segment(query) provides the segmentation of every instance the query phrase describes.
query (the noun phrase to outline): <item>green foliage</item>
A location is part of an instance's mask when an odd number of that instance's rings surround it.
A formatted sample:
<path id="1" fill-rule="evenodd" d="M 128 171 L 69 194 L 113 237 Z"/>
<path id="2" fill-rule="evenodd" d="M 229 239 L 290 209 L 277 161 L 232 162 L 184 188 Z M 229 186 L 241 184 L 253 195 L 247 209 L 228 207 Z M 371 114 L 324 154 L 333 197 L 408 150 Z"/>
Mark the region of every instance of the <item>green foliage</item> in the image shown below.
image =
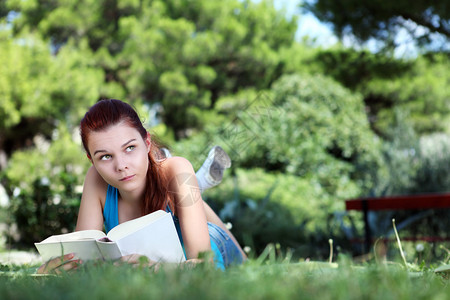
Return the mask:
<path id="1" fill-rule="evenodd" d="M 383 143 L 383 154 L 386 167 L 385 172 L 380 172 L 375 181 L 375 185 L 372 191 L 372 196 L 409 195 L 445 192 L 449 192 L 450 178 L 448 174 L 448 170 L 450 163 L 450 138 L 448 134 L 440 133 L 418 136 L 415 132 L 408 117 L 404 112 L 396 111 L 396 124 L 390 131 L 389 141 Z M 380 213 L 373 213 L 371 220 L 374 235 L 393 236 L 391 220 L 395 218 L 399 228 L 405 236 L 425 236 L 448 237 L 449 215 L 448 210 L 427 210 L 423 211 L 392 211 Z"/>
<path id="2" fill-rule="evenodd" d="M 60 50 L 57 57 L 52 56 L 51 52 L 39 35 L 24 33 L 11 40 L 9 30 L 1 30 L 0 35 L 0 56 L 4 58 L 4 63 L 0 67 L 0 91 L 2 98 L 0 105 L 0 153 L 9 158 L 7 166 L 1 165 L 0 179 L 10 197 L 11 204 L 9 211 L 13 222 L 18 225 L 20 236 L 19 242 L 29 245 L 53 233 L 74 229 L 80 193 L 73 190 L 81 183 L 86 166 L 83 162 L 81 147 L 73 142 L 72 136 L 78 136 L 77 125 L 86 108 L 98 98 L 103 75 L 102 71 L 91 67 L 90 52 L 85 43 L 75 51 L 70 45 Z"/>
<path id="3" fill-rule="evenodd" d="M 187 157 L 198 170 L 212 145 L 219 144 L 229 153 L 233 161 L 232 173 L 238 183 L 227 180 L 215 190 L 206 194 L 208 200 L 224 212 L 232 208 L 227 220 L 233 222 L 237 237 L 260 253 L 268 242 L 279 242 L 283 248 L 294 248 L 297 255 L 326 258 L 329 238 L 333 237 L 337 245 L 344 247 L 344 234 L 333 220 L 331 212 L 343 210 L 343 200 L 371 193 L 378 195 L 426 191 L 444 191 L 449 182 L 446 170 L 448 165 L 446 135 L 430 135 L 436 132 L 449 132 L 448 56 L 437 54 L 424 55 L 410 61 L 393 59 L 391 55 L 338 48 L 320 50 L 295 42 L 296 18 L 289 19 L 269 1 L 188 1 L 84 0 L 78 1 L 8 0 L 0 3 L 0 55 L 3 59 L 0 69 L 0 179 L 11 198 L 10 211 L 22 234 L 21 241 L 28 244 L 60 231 L 73 229 L 80 195 L 79 190 L 87 162 L 76 139 L 76 127 L 86 108 L 100 98 L 119 98 L 136 105 L 145 122 L 154 122 L 155 111 L 162 122 L 152 129 L 173 147 L 174 154 Z M 381 20 L 379 15 L 370 15 L 366 21 Z M 410 8 L 419 12 L 423 3 L 419 2 Z M 13 10 L 17 18 L 3 18 Z M 351 14 L 353 10 L 346 6 L 341 12 Z M 403 4 L 384 5 L 384 9 Z"/>
<path id="4" fill-rule="evenodd" d="M 442 133 L 436 133 L 429 135 L 418 136 L 414 130 L 408 116 L 404 112 L 397 111 L 396 116 L 396 122 L 390 133 L 390 139 L 383 146 L 383 151 L 384 159 L 388 172 L 381 175 L 378 179 L 377 186 L 378 190 L 377 194 L 388 195 L 398 194 L 444 192 L 449 191 L 449 185 L 450 181 L 447 170 L 450 163 L 450 138 L 448 134 Z"/>
<path id="5" fill-rule="evenodd" d="M 413 178 L 419 168 L 420 160 L 418 157 L 419 147 L 418 137 L 412 126 L 407 114 L 397 109 L 395 112 L 395 121 L 389 131 L 389 135 L 382 148 L 383 150 L 384 162 L 387 167 L 383 173 L 380 173 L 376 180 L 376 184 L 374 189 L 373 194 L 378 196 L 402 194 L 407 194 L 409 189 L 414 185 Z"/>
<path id="6" fill-rule="evenodd" d="M 447 101 L 450 97 L 450 92 L 447 86 L 450 79 L 450 74 L 448 71 L 450 67 L 450 60 L 448 56 L 441 54 L 436 54 L 425 57 L 420 57 L 415 61 L 411 70 L 392 80 L 379 78 L 371 81 L 364 87 L 364 93 L 367 103 L 372 102 L 379 107 L 374 112 L 375 123 L 374 124 L 375 130 L 385 135 L 394 122 L 394 111 L 393 107 L 408 112 L 410 120 L 413 124 L 414 130 L 419 134 L 428 134 L 434 132 L 449 132 L 450 124 L 450 108 Z M 379 104 L 384 102 L 384 106 Z"/>
<path id="7" fill-rule="evenodd" d="M 312 257 L 316 259 L 322 259 L 328 255 L 326 248 L 322 247 L 332 235 L 342 247 L 343 234 L 337 230 L 329 227 L 327 221 L 332 210 L 343 210 L 343 202 L 337 201 L 335 197 L 328 195 L 318 182 L 292 175 L 267 173 L 260 169 L 237 169 L 234 177 L 228 177 L 216 188 L 206 191 L 203 196 L 206 201 L 210 203 L 224 221 L 231 223 L 233 232 L 242 245 L 251 247 L 255 253 L 261 253 L 269 243 L 278 243 L 283 250 L 290 249 L 295 257 Z"/>
<path id="8" fill-rule="evenodd" d="M 402 33 L 408 35 L 420 45 L 427 45 L 434 48 L 439 47 L 448 51 L 448 39 L 450 36 L 450 28 L 448 22 L 450 18 L 450 7 L 448 2 L 436 0 L 423 0 L 411 2 L 406 0 L 387 3 L 381 0 L 373 1 L 369 1 L 347 0 L 338 2 L 331 0 L 319 0 L 317 1 L 307 1 L 303 4 L 303 8 L 313 13 L 322 21 L 331 23 L 336 34 L 341 37 L 351 34 L 361 40 L 366 41 L 373 38 L 383 42 L 388 46 L 395 44 L 395 36 L 403 29 Z M 420 25 L 423 29 L 421 30 L 417 29 Z M 439 35 L 440 39 L 435 38 Z"/>
<path id="9" fill-rule="evenodd" d="M 450 109 L 448 105 L 449 93 L 447 87 L 450 74 L 447 70 L 450 68 L 449 57 L 444 54 L 428 54 L 413 60 L 398 59 L 383 53 L 372 54 L 367 50 L 344 49 L 340 47 L 318 51 L 315 57 L 315 63 L 320 71 L 329 75 L 347 87 L 362 94 L 371 126 L 376 133 L 385 138 L 389 135 L 390 129 L 395 123 L 395 110 L 402 110 L 409 113 L 409 120 L 418 134 L 446 131 L 450 129 Z"/>
<path id="10" fill-rule="evenodd" d="M 214 107 L 215 102 L 220 96 L 235 92 L 244 87 L 266 88 L 278 77 L 283 66 L 281 52 L 292 45 L 296 27 L 296 19 L 288 20 L 268 2 L 255 3 L 230 0 L 218 2 L 202 0 L 188 1 L 110 1 L 76 0 L 45 3 L 36 0 L 24 2 L 9 0 L 7 6 L 21 14 L 13 21 L 14 32 L 21 32 L 28 29 L 38 32 L 46 39 L 50 39 L 53 46 L 59 48 L 73 47 L 80 49 L 86 44 L 93 53 L 88 56 L 96 67 L 104 72 L 104 80 L 111 88 L 102 90 L 102 97 L 118 98 L 126 95 L 129 101 L 143 100 L 149 103 L 161 103 L 165 109 L 162 115 L 165 124 L 174 131 L 176 139 L 185 137 L 188 128 L 201 128 L 204 123 L 203 114 Z"/>
<path id="11" fill-rule="evenodd" d="M 229 117 L 221 122 L 212 122 L 204 132 L 176 144 L 175 151 L 193 161 L 195 167 L 200 167 L 211 145 L 220 144 L 229 154 L 233 162 L 232 172 L 236 177 L 236 186 L 228 180 L 204 195 L 213 203 L 220 203 L 218 210 L 230 205 L 235 207 L 229 217 L 241 241 L 252 244 L 260 252 L 268 242 L 279 242 L 284 247 L 300 248 L 300 244 L 307 245 L 300 251 L 314 257 L 315 254 L 322 255 L 317 249 L 326 244 L 330 236 L 343 240 L 345 235 L 336 227 L 330 226 L 331 212 L 344 210 L 344 200 L 369 193 L 383 169 L 381 142 L 370 130 L 360 96 L 351 92 L 329 78 L 304 74 L 285 76 L 276 82 L 270 91 L 260 92 L 245 90 L 233 96 L 223 97 L 216 103 L 220 113 Z M 266 197 L 270 190 L 270 202 Z"/>
<path id="12" fill-rule="evenodd" d="M 276 171 L 321 180 L 324 187 L 334 192 L 347 186 L 353 191 L 352 180 L 356 180 L 359 187 L 370 188 L 373 174 L 357 172 L 361 169 L 376 170 L 380 163 L 380 142 L 370 130 L 363 108 L 363 104 L 359 96 L 353 94 L 332 80 L 320 76 L 295 75 L 284 77 L 275 83 L 270 91 L 257 93 L 249 90 L 236 95 L 221 98 L 217 104 L 223 114 L 227 114 L 229 119 L 207 127 L 205 132 L 208 137 L 194 137 L 181 143 L 180 148 L 188 158 L 194 157 L 206 147 L 205 143 L 222 145 L 231 155 L 235 165 L 245 167 L 261 167 L 268 171 Z"/>
<path id="13" fill-rule="evenodd" d="M 370 188 L 373 174 L 356 172 L 361 169 L 375 170 L 380 163 L 380 144 L 376 136 L 371 133 L 363 108 L 362 100 L 358 95 L 354 95 L 335 82 L 322 76 L 293 75 L 283 77 L 274 84 L 270 94 L 261 94 L 242 115 L 240 120 L 248 130 L 248 140 L 254 135 L 255 139 L 248 143 L 247 149 L 242 149 L 241 145 L 232 144 L 235 140 L 227 141 L 235 151 L 243 152 L 237 161 L 244 166 L 262 167 L 267 170 L 279 171 L 316 180 L 328 192 L 337 197 L 341 197 L 340 191 L 348 190 L 351 195 L 355 193 L 355 183 L 361 189 Z M 341 194 L 349 196 L 345 191 Z"/>
<path id="14" fill-rule="evenodd" d="M 7 31 L 0 31 L 0 56 L 4 58 L 4 62 L 0 67 L 0 91 L 2 98 L 0 105 L 0 147 L 9 155 L 13 150 L 18 149 L 30 144 L 30 140 L 38 133 L 49 139 L 59 119 L 65 120 L 70 126 L 74 126 L 87 106 L 98 98 L 99 86 L 101 82 L 102 72 L 91 68 L 85 56 L 89 50 L 81 48 L 76 52 L 69 48 L 63 49 L 56 58 L 52 57 L 47 45 L 37 35 L 23 35 L 20 39 L 14 40 L 9 38 Z"/>
<path id="15" fill-rule="evenodd" d="M 76 216 L 79 205 L 84 174 L 87 170 L 88 160 L 82 155 L 81 146 L 72 141 L 72 133 L 68 132 L 64 126 L 55 131 L 55 141 L 50 144 L 42 137 L 35 139 L 39 148 L 19 151 L 14 152 L 4 176 L 12 189 L 9 210 L 13 221 L 19 228 L 19 239 L 13 242 L 28 246 L 53 234 L 75 230 Z"/>
<path id="16" fill-rule="evenodd" d="M 448 171 L 450 168 L 450 134 L 436 133 L 431 135 L 423 136 L 419 139 L 420 168 L 417 172 L 415 178 L 416 184 L 412 188 L 412 192 L 446 192 L 450 191 L 450 175 Z"/>
<path id="17" fill-rule="evenodd" d="M 316 53 L 315 61 L 321 66 L 321 71 L 332 77 L 347 87 L 353 90 L 361 90 L 362 94 L 366 85 L 375 79 L 380 79 L 391 80 L 410 71 L 415 62 L 401 59 L 397 59 L 384 53 L 372 53 L 368 50 L 358 50 L 350 48 L 342 48 L 342 45 L 331 49 L 323 50 Z"/>

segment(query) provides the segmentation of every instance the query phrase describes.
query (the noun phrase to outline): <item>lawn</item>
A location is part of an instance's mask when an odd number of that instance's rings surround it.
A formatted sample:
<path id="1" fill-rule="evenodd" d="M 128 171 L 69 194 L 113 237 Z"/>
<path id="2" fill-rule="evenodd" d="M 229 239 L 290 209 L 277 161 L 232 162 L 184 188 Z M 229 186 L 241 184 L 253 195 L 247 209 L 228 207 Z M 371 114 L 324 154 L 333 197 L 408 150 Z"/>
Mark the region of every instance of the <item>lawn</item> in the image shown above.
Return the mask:
<path id="1" fill-rule="evenodd" d="M 363 263 L 357 264 L 345 257 L 339 257 L 337 263 L 298 261 L 294 262 L 268 254 L 267 256 L 251 259 L 244 265 L 228 269 L 224 272 L 207 265 L 199 265 L 191 269 L 163 268 L 156 272 L 151 269 L 126 265 L 116 266 L 110 263 L 95 264 L 87 263 L 78 271 L 58 275 L 38 276 L 34 274 L 36 265 L 1 265 L 0 294 L 2 299 L 131 299 L 139 298 L 158 299 L 340 299 L 449 299 L 450 289 L 447 273 L 435 273 L 434 268 L 396 263 Z"/>

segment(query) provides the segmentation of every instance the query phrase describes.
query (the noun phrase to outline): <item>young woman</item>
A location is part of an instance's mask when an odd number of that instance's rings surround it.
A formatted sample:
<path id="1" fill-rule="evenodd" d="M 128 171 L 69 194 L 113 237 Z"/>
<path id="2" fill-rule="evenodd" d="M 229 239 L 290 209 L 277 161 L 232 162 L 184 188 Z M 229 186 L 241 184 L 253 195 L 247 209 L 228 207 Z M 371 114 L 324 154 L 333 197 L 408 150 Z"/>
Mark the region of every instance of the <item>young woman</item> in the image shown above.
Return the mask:
<path id="1" fill-rule="evenodd" d="M 188 262 L 196 262 L 200 253 L 210 251 L 214 252 L 214 262 L 217 267 L 224 268 L 233 263 L 240 263 L 247 258 L 235 238 L 215 213 L 202 199 L 195 173 L 189 161 L 181 157 L 171 157 L 160 160 L 160 148 L 143 126 L 136 112 L 130 105 L 118 100 L 100 100 L 87 112 L 81 122 L 80 132 L 84 148 L 92 165 L 86 175 L 77 223 L 76 230 L 98 229 L 102 230 L 104 224 L 107 232 L 119 224 L 159 210 L 164 210 L 172 213 L 175 225 Z M 39 273 L 52 271 L 57 272 L 62 269 L 67 270 L 75 267 L 81 262 L 73 260 L 74 254 L 69 254 L 64 257 L 52 260 L 38 269 Z M 132 263 L 137 261 L 136 257 L 123 258 Z"/>

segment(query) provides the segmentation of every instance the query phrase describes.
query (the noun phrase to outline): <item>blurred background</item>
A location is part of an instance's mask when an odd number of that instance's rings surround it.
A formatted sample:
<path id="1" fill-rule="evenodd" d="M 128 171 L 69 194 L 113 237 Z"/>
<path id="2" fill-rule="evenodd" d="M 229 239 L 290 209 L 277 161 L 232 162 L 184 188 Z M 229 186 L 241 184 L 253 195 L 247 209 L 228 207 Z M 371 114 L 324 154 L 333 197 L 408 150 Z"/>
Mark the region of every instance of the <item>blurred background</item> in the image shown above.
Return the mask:
<path id="1" fill-rule="evenodd" d="M 358 197 L 450 192 L 450 24 L 450 5 L 448 1 L 400 0 L 390 3 L 379 0 L 244 1 L 170 0 L 2 0 L 0 7 L 0 249 L 32 249 L 34 243 L 50 235 L 74 230 L 85 173 L 89 165 L 81 146 L 78 130 L 79 121 L 89 107 L 102 98 L 122 99 L 135 106 L 147 128 L 176 154 L 188 158 L 196 169 L 200 167 L 212 145 L 220 145 L 230 154 L 232 165 L 219 186 L 204 193 L 203 197 L 231 227 L 242 245 L 258 256 L 269 243 L 278 245 L 277 249 L 298 258 L 322 259 L 328 256 L 330 237 L 338 253 L 362 254 L 361 245 L 350 242 L 364 234 L 361 213 L 345 211 L 345 200 Z M 449 221 L 448 210 L 429 212 L 402 229 L 401 233 L 448 237 Z M 382 213 L 372 217 L 376 236 L 381 236 L 390 231 L 392 213 Z M 422 248 L 413 243 L 409 249 L 435 256 L 446 255 L 434 244 L 422 243 Z M 396 212 L 399 221 L 413 217 L 411 212 Z"/>

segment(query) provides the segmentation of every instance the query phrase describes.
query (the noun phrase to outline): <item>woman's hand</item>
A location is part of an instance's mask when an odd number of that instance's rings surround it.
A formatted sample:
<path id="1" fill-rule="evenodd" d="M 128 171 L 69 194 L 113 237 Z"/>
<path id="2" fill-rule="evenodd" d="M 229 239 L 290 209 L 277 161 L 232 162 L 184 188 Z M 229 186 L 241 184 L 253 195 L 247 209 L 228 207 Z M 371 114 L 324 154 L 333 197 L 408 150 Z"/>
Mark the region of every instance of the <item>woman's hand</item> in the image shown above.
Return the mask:
<path id="1" fill-rule="evenodd" d="M 153 268 L 155 272 L 159 270 L 163 265 L 165 269 L 166 268 L 174 268 L 178 267 L 182 268 L 191 268 L 200 263 L 202 263 L 205 261 L 202 259 L 191 259 L 187 260 L 182 263 L 159 263 L 151 260 L 147 257 L 142 255 L 136 254 L 127 255 L 122 257 L 116 264 L 117 265 L 121 263 L 127 263 L 137 267 L 146 267 Z"/>
<path id="2" fill-rule="evenodd" d="M 76 269 L 81 265 L 82 261 L 80 259 L 72 260 L 75 256 L 75 254 L 74 253 L 70 253 L 65 255 L 64 256 L 55 258 L 48 261 L 39 267 L 37 271 L 38 274 L 62 274 L 60 273 L 65 272 Z"/>
<path id="3" fill-rule="evenodd" d="M 153 267 L 157 272 L 158 268 L 159 270 L 160 264 L 156 262 L 151 260 L 146 256 L 138 254 L 129 254 L 131 255 L 122 256 L 120 260 L 115 264 L 126 263 L 137 267 L 141 266 L 146 267 Z"/>

